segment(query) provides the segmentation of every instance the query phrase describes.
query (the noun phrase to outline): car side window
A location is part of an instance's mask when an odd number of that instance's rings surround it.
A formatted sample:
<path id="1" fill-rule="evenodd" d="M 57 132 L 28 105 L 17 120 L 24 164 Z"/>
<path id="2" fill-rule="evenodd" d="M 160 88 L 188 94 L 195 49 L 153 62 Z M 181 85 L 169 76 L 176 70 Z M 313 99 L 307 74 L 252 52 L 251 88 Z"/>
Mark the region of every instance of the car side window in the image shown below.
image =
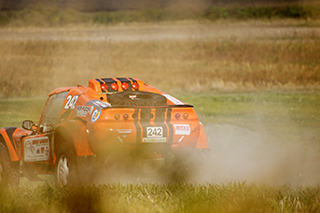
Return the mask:
<path id="1" fill-rule="evenodd" d="M 41 125 L 43 128 L 42 132 L 46 132 L 51 131 L 60 123 L 61 110 L 62 111 L 65 98 L 68 93 L 69 92 L 64 92 L 56 94 L 50 96 L 47 104 L 43 114 Z"/>

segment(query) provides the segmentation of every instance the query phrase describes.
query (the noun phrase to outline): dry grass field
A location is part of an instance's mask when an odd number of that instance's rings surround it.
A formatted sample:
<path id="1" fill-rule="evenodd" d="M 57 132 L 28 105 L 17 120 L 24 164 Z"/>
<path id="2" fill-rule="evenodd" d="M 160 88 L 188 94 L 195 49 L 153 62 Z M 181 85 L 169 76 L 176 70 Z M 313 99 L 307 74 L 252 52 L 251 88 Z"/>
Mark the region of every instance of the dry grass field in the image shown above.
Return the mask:
<path id="1" fill-rule="evenodd" d="M 62 29 L 57 30 L 44 28 L 17 28 L 1 29 L 2 35 L 0 41 L 0 98 L 36 97 L 45 95 L 56 87 L 82 84 L 87 86 L 87 80 L 91 78 L 114 76 L 134 76 L 140 78 L 146 82 L 169 92 L 192 93 L 215 91 L 243 91 L 276 89 L 293 90 L 308 90 L 319 89 L 320 73 L 319 59 L 320 55 L 319 27 L 299 27 L 297 22 L 290 23 L 294 26 L 287 27 L 284 21 L 279 25 L 275 22 L 230 23 L 177 25 L 175 30 L 175 25 L 154 26 L 154 25 L 119 27 L 109 27 Z M 111 32 L 114 39 L 119 34 L 119 40 L 106 39 Z M 205 34 L 205 38 L 195 36 Z M 275 32 L 271 37 L 269 30 Z M 260 36 L 250 36 L 256 34 Z"/>
<path id="2" fill-rule="evenodd" d="M 114 25 L 98 25 L 79 24 L 57 27 L 22 26 L 17 18 L 15 24 L 0 28 L 0 128 L 8 125 L 19 126 L 23 119 L 31 119 L 37 122 L 47 94 L 57 87 L 81 84 L 86 86 L 90 78 L 125 76 L 137 77 L 195 106 L 197 113 L 206 126 L 210 142 L 221 142 L 213 144 L 215 152 L 213 157 L 199 168 L 200 172 L 194 175 L 208 178 L 206 182 L 186 183 L 119 183 L 61 188 L 50 184 L 32 184 L 24 179 L 20 188 L 0 189 L 0 212 L 271 212 L 320 212 L 319 169 L 319 129 L 320 45 L 319 20 L 295 19 L 222 20 L 213 22 L 189 20 L 175 22 L 147 23 L 118 23 Z"/>

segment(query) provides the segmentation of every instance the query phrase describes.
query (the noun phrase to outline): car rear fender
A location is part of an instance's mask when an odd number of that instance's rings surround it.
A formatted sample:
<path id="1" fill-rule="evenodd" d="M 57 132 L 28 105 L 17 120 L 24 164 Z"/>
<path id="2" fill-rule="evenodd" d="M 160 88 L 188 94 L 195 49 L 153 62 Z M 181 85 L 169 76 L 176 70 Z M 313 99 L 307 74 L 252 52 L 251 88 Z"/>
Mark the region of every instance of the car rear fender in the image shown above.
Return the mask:
<path id="1" fill-rule="evenodd" d="M 13 141 L 13 137 L 14 133 L 20 128 L 14 127 L 5 127 L 7 128 L 2 128 L 0 131 L 0 142 L 5 144 L 8 150 L 10 155 L 11 161 L 19 161 L 20 159 L 19 160 L 18 148 L 14 140 Z"/>
<path id="2" fill-rule="evenodd" d="M 86 126 L 85 122 L 80 119 L 77 119 L 73 120 L 69 120 L 64 122 L 57 127 L 54 134 L 54 152 L 56 153 L 58 150 L 60 145 L 65 142 L 70 143 L 72 143 L 75 149 L 77 156 L 84 156 L 93 155 L 93 154 L 88 144 L 86 132 Z"/>
<path id="3" fill-rule="evenodd" d="M 200 130 L 199 130 L 200 132 L 199 137 L 197 141 L 196 146 L 195 148 L 198 149 L 209 149 L 209 147 L 207 137 L 206 135 L 204 126 L 203 126 L 201 122 L 199 126 Z"/>

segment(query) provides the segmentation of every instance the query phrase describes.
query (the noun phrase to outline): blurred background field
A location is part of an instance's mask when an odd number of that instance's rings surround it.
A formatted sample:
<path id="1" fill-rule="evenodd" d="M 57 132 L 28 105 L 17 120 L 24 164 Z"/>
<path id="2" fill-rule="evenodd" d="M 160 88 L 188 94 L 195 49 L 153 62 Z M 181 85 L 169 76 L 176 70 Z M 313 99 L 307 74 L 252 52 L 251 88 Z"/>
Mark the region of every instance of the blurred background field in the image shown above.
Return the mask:
<path id="1" fill-rule="evenodd" d="M 282 137 L 287 141 L 301 142 L 303 137 L 315 141 L 320 140 L 318 128 L 320 120 L 319 109 L 320 67 L 320 38 L 316 31 L 300 33 L 300 27 L 290 20 L 283 20 L 278 28 L 275 21 L 258 22 L 215 23 L 213 28 L 218 29 L 227 26 L 231 29 L 238 25 L 251 29 L 257 33 L 262 33 L 254 25 L 260 23 L 262 29 L 272 28 L 286 31 L 285 23 L 295 28 L 288 36 L 280 34 L 273 37 L 264 37 L 242 38 L 232 37 L 197 39 L 168 39 L 143 41 L 139 40 L 130 40 L 134 35 L 135 30 L 154 30 L 153 25 L 133 26 L 124 26 L 117 28 L 90 28 L 80 27 L 71 32 L 59 27 L 57 35 L 63 34 L 57 39 L 42 39 L 45 34 L 55 34 L 51 29 L 32 29 L 22 28 L 5 30 L 6 36 L 0 43 L 0 66 L 1 126 L 14 125 L 20 126 L 22 120 L 31 118 L 37 123 L 48 93 L 58 87 L 82 85 L 86 86 L 90 78 L 125 76 L 138 77 L 148 84 L 152 85 L 195 106 L 200 119 L 206 126 L 213 123 L 220 124 L 230 124 L 256 131 Z M 91 40 L 90 33 L 95 34 L 111 31 L 118 33 L 125 30 L 126 36 L 123 41 Z M 193 26 L 212 27 L 206 24 L 179 25 L 183 31 Z M 19 38 L 7 39 L 19 34 Z M 163 28 L 167 30 L 165 23 Z"/>
<path id="2" fill-rule="evenodd" d="M 52 27 L 77 24 L 101 25 L 106 25 L 120 23 L 145 22 L 157 22 L 186 20 L 209 21 L 215 21 L 221 19 L 226 19 L 243 20 L 267 18 L 265 19 L 286 18 L 304 19 L 306 20 L 319 19 L 320 15 L 319 9 L 320 5 L 318 1 L 314 0 L 277 0 L 279 1 L 269 0 L 265 1 L 259 0 L 169 0 L 138 0 L 133 2 L 128 0 L 109 1 L 97 0 L 92 1 L 84 0 L 61 0 L 57 1 L 41 0 L 2 0 L 0 3 L 0 25 L 5 26 L 50 26 Z"/>
<path id="3" fill-rule="evenodd" d="M 287 90 L 319 90 L 320 70 L 320 42 L 319 35 L 309 35 L 310 37 L 263 39 L 258 38 L 247 41 L 233 39 L 205 41 L 193 40 L 182 41 L 116 42 L 94 41 L 56 41 L 28 40 L 24 41 L 14 40 L 0 40 L 0 86 L 0 98 L 35 97 L 44 96 L 57 87 L 82 85 L 86 86 L 89 79 L 94 78 L 114 76 L 133 76 L 141 79 L 148 83 L 168 92 L 181 93 L 195 93 L 215 91 Z"/>
<path id="4" fill-rule="evenodd" d="M 194 106 L 199 117 L 209 132 L 212 124 L 223 126 L 225 124 L 276 138 L 277 142 L 307 147 L 320 144 L 320 113 L 319 108 L 320 92 L 320 7 L 318 1 L 202 1 L 193 7 L 191 0 L 174 4 L 170 1 L 158 1 L 164 4 L 141 8 L 132 8 L 145 1 L 137 1 L 137 5 L 127 4 L 120 9 L 121 4 L 111 1 L 114 5 L 104 10 L 105 5 L 100 5 L 101 10 L 95 9 L 100 1 L 92 1 L 91 7 L 82 1 L 63 1 L 59 4 L 50 5 L 53 1 L 44 1 L 40 4 L 34 4 L 30 1 L 3 1 L 0 5 L 0 128 L 7 126 L 21 126 L 22 120 L 31 119 L 37 123 L 49 92 L 58 87 L 82 85 L 86 86 L 91 78 L 123 76 L 136 77 Z M 9 191 L 0 188 L 0 212 L 42 212 L 46 210 L 53 212 L 79 212 L 83 211 L 106 212 L 203 212 L 213 211 L 222 212 L 318 212 L 320 207 L 319 187 L 306 185 L 295 187 L 288 185 L 269 186 L 257 183 L 229 182 L 222 184 L 190 184 L 186 183 L 162 185 L 154 184 L 115 184 L 100 186 L 82 186 L 78 188 L 60 188 L 49 185 L 37 185 L 33 187 L 27 182 L 20 188 Z M 200 35 L 210 29 L 212 34 Z M 179 7 L 180 3 L 185 3 L 185 8 Z M 25 195 L 31 197 L 26 203 Z M 112 35 L 110 40 L 105 34 Z M 172 32 L 177 34 L 168 37 Z"/>
<path id="5" fill-rule="evenodd" d="M 194 3 L 194 7 L 177 9 L 165 5 L 171 5 L 172 1 L 164 1 L 163 6 L 146 6 L 139 9 L 97 10 L 82 10 L 73 5 L 81 3 L 74 1 L 62 1 L 58 2 L 42 1 L 35 4 L 30 1 L 5 1 L 1 2 L 0 21 L 0 99 L 28 97 L 43 97 L 57 87 L 81 84 L 86 86 L 88 79 L 106 76 L 135 76 L 167 92 L 182 93 L 195 93 L 215 91 L 292 90 L 318 90 L 320 75 L 320 42 L 319 37 L 320 4 L 315 1 L 259 1 L 239 1 L 228 1 L 203 1 L 205 6 L 198 10 Z M 185 6 L 194 1 L 185 1 Z M 64 7 L 63 2 L 70 5 Z M 146 3 L 142 1 L 137 5 Z M 205 36 L 201 35 L 210 32 Z"/>

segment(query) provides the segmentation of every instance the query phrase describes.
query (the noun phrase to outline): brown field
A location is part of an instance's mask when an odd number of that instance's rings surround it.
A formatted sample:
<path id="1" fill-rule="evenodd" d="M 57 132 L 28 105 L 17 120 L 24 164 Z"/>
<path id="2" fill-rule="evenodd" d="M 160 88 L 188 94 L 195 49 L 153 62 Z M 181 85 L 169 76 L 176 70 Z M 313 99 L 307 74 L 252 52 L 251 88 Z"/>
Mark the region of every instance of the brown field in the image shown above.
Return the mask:
<path id="1" fill-rule="evenodd" d="M 116 76 L 131 76 L 140 78 L 144 81 L 195 105 L 196 110 L 206 127 L 213 154 L 205 163 L 199 166 L 194 178 L 197 183 L 139 184 L 126 184 L 118 183 L 103 185 L 82 186 L 74 188 L 62 188 L 47 184 L 32 185 L 27 179 L 21 181 L 22 187 L 8 190 L 0 189 L 0 212 L 202 212 L 320 212 L 319 174 L 319 133 L 320 45 L 319 23 L 315 21 L 288 20 L 244 21 L 220 21 L 212 24 L 191 22 L 177 23 L 117 25 L 110 27 L 92 26 L 88 28 L 81 26 L 69 28 L 0 28 L 0 126 L 17 125 L 24 119 L 38 119 L 45 100 L 44 96 L 57 87 L 81 84 L 87 85 L 88 79 L 93 78 Z M 32 97 L 32 99 L 20 99 L 25 97 Z M 5 100 L 15 98 L 19 100 Z"/>
<path id="2" fill-rule="evenodd" d="M 221 91 L 241 91 L 277 89 L 294 90 L 299 89 L 319 89 L 320 77 L 320 28 L 315 26 L 309 28 L 305 21 L 280 20 L 278 21 L 250 21 L 245 23 L 228 21 L 211 24 L 200 23 L 158 24 L 104 27 L 95 27 L 87 28 L 83 27 L 65 28 L 4 28 L 0 30 L 0 98 L 28 97 L 43 96 L 57 87 L 81 84 L 86 85 L 88 79 L 93 78 L 115 76 L 132 76 L 140 78 L 146 82 L 169 92 L 190 93 L 207 92 L 212 90 Z"/>

